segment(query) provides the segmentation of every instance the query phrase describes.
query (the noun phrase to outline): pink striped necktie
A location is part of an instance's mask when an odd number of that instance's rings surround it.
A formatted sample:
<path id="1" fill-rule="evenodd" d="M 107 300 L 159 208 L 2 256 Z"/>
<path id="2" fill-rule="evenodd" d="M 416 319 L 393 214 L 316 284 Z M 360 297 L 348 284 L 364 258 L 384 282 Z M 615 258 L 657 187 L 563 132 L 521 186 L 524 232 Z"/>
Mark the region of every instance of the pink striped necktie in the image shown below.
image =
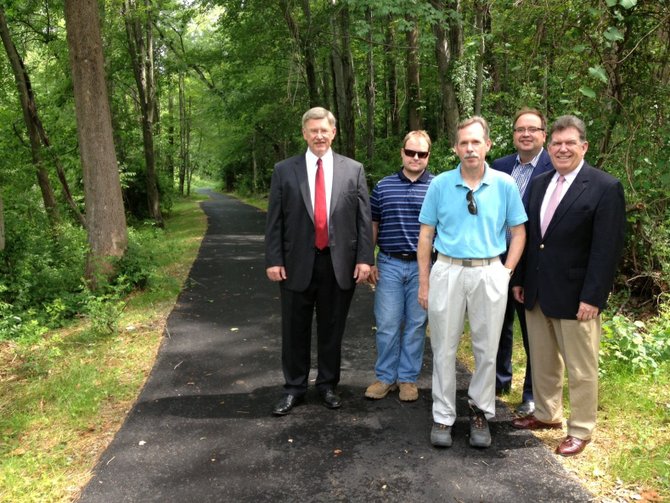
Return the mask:
<path id="1" fill-rule="evenodd" d="M 560 175 L 557 182 L 556 186 L 552 194 L 548 204 L 545 212 L 544 217 L 541 222 L 541 235 L 544 236 L 547 228 L 551 220 L 560 201 L 563 189 L 563 185 L 565 181 L 565 176 Z"/>

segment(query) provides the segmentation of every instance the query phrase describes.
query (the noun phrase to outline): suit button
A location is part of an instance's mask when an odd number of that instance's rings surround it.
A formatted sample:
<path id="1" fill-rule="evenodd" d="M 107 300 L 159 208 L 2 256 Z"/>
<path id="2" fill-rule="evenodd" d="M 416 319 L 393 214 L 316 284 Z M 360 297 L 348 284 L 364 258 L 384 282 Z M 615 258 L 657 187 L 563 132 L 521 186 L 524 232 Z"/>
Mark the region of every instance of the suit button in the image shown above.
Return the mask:
<path id="1" fill-rule="evenodd" d="M 544 244 L 541 244 L 539 248 L 542 249 L 544 249 Z"/>

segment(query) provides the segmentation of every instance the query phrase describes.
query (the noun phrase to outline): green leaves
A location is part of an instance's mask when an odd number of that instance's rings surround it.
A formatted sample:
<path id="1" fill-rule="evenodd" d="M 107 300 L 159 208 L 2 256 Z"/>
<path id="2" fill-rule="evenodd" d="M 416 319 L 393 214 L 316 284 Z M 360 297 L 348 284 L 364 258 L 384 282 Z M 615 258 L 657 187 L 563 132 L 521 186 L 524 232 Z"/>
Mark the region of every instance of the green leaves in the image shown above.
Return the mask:
<path id="1" fill-rule="evenodd" d="M 618 5 L 619 5 L 626 9 L 630 9 L 637 5 L 637 0 L 606 0 L 606 3 L 609 8 L 614 7 Z"/>
<path id="2" fill-rule="evenodd" d="M 608 82 L 608 78 L 607 74 L 605 70 L 602 66 L 597 66 L 593 67 L 590 67 L 588 70 L 589 74 L 593 77 L 602 82 L 606 84 Z"/>
<path id="3" fill-rule="evenodd" d="M 596 98 L 596 94 L 594 90 L 589 87 L 583 86 L 579 88 L 579 92 L 585 96 L 594 99 Z"/>
<path id="4" fill-rule="evenodd" d="M 620 30 L 613 26 L 609 26 L 611 27 L 608 27 L 604 34 L 604 37 L 611 42 L 619 41 L 624 39 L 624 37 Z"/>

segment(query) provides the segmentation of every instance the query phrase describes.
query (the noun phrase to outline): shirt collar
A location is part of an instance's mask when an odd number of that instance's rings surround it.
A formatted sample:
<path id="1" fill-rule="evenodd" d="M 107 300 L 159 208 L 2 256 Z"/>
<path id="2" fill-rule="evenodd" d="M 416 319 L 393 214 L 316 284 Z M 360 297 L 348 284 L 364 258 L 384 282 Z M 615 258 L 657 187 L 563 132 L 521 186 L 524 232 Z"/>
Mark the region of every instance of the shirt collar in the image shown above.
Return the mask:
<path id="1" fill-rule="evenodd" d="M 424 170 L 420 176 L 414 181 L 413 181 L 406 177 L 404 173 L 402 168 L 398 171 L 398 175 L 401 181 L 409 183 L 419 183 L 417 182 L 425 183 L 429 180 L 430 174 L 428 170 L 429 169 L 424 169 Z"/>
<path id="2" fill-rule="evenodd" d="M 316 166 L 318 158 L 312 151 L 308 148 L 305 155 L 306 162 L 308 166 Z M 333 154 L 332 149 L 329 149 L 322 158 L 323 162 L 326 163 L 332 164 Z"/>
<path id="3" fill-rule="evenodd" d="M 528 163 L 523 163 L 520 159 L 519 155 L 517 154 L 516 160 L 516 164 L 522 166 L 530 164 L 534 167 L 536 167 L 540 157 L 544 149 L 545 148 L 541 148 L 541 149 L 537 155 Z"/>

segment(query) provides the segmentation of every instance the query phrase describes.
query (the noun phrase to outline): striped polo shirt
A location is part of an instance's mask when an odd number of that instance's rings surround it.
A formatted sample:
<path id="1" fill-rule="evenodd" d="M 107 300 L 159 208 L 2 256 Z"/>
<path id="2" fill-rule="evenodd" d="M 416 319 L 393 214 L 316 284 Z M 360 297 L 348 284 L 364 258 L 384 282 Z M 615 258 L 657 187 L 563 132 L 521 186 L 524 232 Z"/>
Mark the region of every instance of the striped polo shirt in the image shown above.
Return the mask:
<path id="1" fill-rule="evenodd" d="M 371 204 L 372 220 L 379 223 L 379 229 L 377 243 L 380 249 L 388 253 L 407 253 L 416 252 L 420 228 L 420 224 L 418 219 L 424 198 L 430 183 L 434 176 L 426 169 L 419 178 L 413 182 L 404 175 L 402 169 L 396 173 L 388 176 L 379 181 L 372 192 L 370 200 Z"/>

